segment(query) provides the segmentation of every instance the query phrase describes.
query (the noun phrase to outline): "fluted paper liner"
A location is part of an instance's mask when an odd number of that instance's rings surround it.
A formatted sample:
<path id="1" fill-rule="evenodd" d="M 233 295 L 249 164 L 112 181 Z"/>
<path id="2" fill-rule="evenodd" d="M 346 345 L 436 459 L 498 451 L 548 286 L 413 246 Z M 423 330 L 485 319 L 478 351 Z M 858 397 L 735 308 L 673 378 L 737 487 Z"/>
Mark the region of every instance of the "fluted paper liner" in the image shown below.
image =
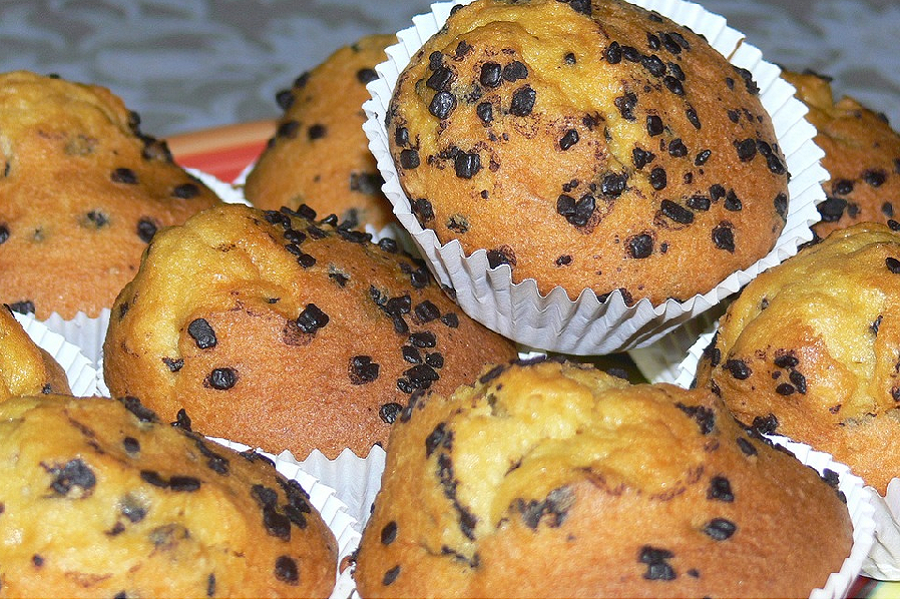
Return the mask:
<path id="1" fill-rule="evenodd" d="M 745 41 L 743 34 L 727 26 L 724 18 L 684 0 L 637 0 L 633 3 L 658 12 L 706 36 L 710 44 L 736 65 L 750 70 L 760 89 L 761 102 L 771 116 L 779 144 L 786 157 L 788 171 L 793 175 L 789 184 L 790 200 L 786 226 L 772 251 L 749 268 L 734 272 L 713 289 L 683 302 L 670 300 L 655 307 L 645 298 L 629 308 L 617 290 L 601 303 L 592 289 L 583 290 L 574 302 L 559 286 L 543 297 L 532 278 L 513 284 L 509 265 L 490 268 L 485 249 L 467 256 L 456 239 L 442 245 L 432 230 L 422 228 L 410 209 L 410 204 L 399 183 L 396 169 L 389 151 L 385 117 L 396 81 L 414 53 L 442 26 L 454 4 L 467 4 L 473 0 L 432 4 L 432 12 L 412 18 L 414 25 L 397 33 L 399 43 L 386 49 L 389 59 L 375 68 L 380 78 L 367 85 L 372 98 L 363 105 L 369 119 L 363 126 L 385 182 L 383 188 L 401 224 L 408 230 L 439 282 L 455 289 L 457 301 L 465 312 L 489 328 L 524 345 L 539 349 L 582 355 L 611 353 L 649 345 L 675 328 L 732 295 L 761 272 L 795 254 L 799 245 L 812 239 L 810 226 L 821 219 L 815 205 L 826 198 L 820 184 L 830 177 L 819 163 L 824 153 L 813 142 L 817 130 L 804 119 L 807 108 L 793 96 L 794 88 L 780 77 L 780 69 L 762 59 L 761 52 Z"/>
<path id="2" fill-rule="evenodd" d="M 14 317 L 35 344 L 51 355 L 64 370 L 73 396 L 80 397 L 88 397 L 94 395 L 97 391 L 97 372 L 95 367 L 78 346 L 69 342 L 61 335 L 53 331 L 43 323 L 35 319 L 33 314 L 13 313 Z"/>

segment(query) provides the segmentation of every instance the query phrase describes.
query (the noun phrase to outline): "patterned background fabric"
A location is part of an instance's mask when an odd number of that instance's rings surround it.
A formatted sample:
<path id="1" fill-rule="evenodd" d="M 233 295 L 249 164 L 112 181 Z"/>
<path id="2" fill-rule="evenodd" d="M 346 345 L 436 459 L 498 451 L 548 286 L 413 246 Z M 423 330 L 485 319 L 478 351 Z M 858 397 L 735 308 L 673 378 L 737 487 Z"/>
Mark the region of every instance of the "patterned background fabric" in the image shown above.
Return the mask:
<path id="1" fill-rule="evenodd" d="M 143 132 L 160 137 L 210 127 L 277 117 L 280 113 L 274 101 L 276 91 L 288 87 L 300 73 L 315 66 L 337 48 L 367 33 L 391 33 L 409 26 L 412 16 L 429 11 L 428 0 L 0 0 L 0 70 L 26 69 L 107 86 L 143 117 Z M 886 113 L 895 125 L 900 124 L 900 66 L 894 37 L 900 29 L 900 1 L 890 0 L 703 0 L 704 7 L 727 18 L 729 25 L 745 33 L 749 42 L 762 50 L 766 59 L 795 70 L 809 68 L 835 78 L 833 85 L 838 93 L 852 95 L 873 109 Z"/>

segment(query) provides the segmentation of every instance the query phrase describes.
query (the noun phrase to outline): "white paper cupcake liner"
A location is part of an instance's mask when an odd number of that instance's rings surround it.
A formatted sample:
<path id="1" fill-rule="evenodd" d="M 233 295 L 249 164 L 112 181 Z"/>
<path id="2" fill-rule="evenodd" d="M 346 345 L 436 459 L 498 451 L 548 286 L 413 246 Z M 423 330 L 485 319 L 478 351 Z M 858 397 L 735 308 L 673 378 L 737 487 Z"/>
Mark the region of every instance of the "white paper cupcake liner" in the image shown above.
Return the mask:
<path id="1" fill-rule="evenodd" d="M 761 51 L 746 42 L 743 35 L 727 26 L 724 18 L 684 0 L 637 0 L 633 3 L 667 16 L 706 36 L 713 46 L 736 65 L 750 70 L 759 87 L 761 101 L 771 117 L 792 178 L 789 184 L 790 200 L 786 226 L 771 253 L 746 269 L 734 272 L 710 291 L 681 303 L 671 300 L 654 307 L 646 298 L 629 308 L 619 292 L 613 292 L 602 304 L 591 290 L 584 290 L 574 302 L 558 287 L 543 297 L 532 279 L 513 284 L 508 264 L 491 269 L 484 249 L 467 256 L 458 241 L 441 244 L 432 230 L 423 229 L 411 211 L 410 204 L 399 183 L 396 169 L 390 154 L 384 121 L 396 81 L 414 53 L 444 24 L 452 6 L 473 0 L 432 4 L 432 12 L 412 18 L 414 26 L 397 33 L 399 43 L 386 49 L 389 59 L 375 68 L 380 78 L 367 85 L 372 97 L 363 106 L 369 119 L 363 126 L 385 182 L 383 191 L 392 203 L 398 220 L 410 233 L 439 282 L 456 290 L 456 299 L 465 312 L 488 327 L 517 342 L 530 347 L 577 355 L 603 354 L 646 346 L 733 294 L 760 273 L 796 253 L 798 245 L 813 239 L 810 226 L 821 219 L 815 205 L 825 198 L 821 185 L 830 176 L 819 164 L 823 154 L 813 141 L 816 131 L 804 118 L 807 108 L 793 96 L 794 88 L 780 78 L 780 69 L 762 59 Z"/>
<path id="2" fill-rule="evenodd" d="M 356 520 L 348 511 L 347 505 L 339 499 L 333 488 L 323 483 L 314 475 L 306 471 L 288 450 L 276 455 L 255 448 L 256 452 L 273 460 L 278 471 L 286 477 L 297 481 L 310 496 L 310 502 L 319 512 L 338 542 L 338 560 L 335 587 L 330 598 L 347 598 L 350 592 L 341 585 L 342 574 L 340 568 L 342 560 L 354 552 L 358 546 L 361 535 Z M 249 450 L 250 446 L 219 438 L 209 438 L 238 452 Z"/>
<path id="3" fill-rule="evenodd" d="M 78 346 L 69 342 L 61 335 L 53 331 L 43 323 L 36 320 L 32 314 L 13 313 L 16 319 L 34 343 L 51 355 L 64 370 L 73 396 L 84 397 L 95 395 L 97 391 L 97 372 L 95 366 L 84 354 Z"/>

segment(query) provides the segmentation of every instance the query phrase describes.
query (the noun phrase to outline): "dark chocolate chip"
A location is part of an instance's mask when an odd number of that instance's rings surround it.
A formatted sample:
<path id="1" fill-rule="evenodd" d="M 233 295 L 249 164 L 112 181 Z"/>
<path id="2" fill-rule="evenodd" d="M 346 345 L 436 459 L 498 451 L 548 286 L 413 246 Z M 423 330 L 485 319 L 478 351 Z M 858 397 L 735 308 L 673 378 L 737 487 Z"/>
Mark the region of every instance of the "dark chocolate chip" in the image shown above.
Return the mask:
<path id="1" fill-rule="evenodd" d="M 54 477 L 50 487 L 57 493 L 63 495 L 68 495 L 74 488 L 80 497 L 90 494 L 96 483 L 96 477 L 92 469 L 81 458 L 76 458 L 71 460 L 61 467 L 57 466 L 46 469 L 48 473 Z"/>
<path id="2" fill-rule="evenodd" d="M 119 400 L 125 407 L 130 412 L 142 422 L 147 423 L 153 423 L 158 422 L 158 416 L 151 410 L 143 406 L 138 398 L 131 396 L 126 396 L 119 399 Z"/>
<path id="3" fill-rule="evenodd" d="M 677 575 L 671 565 L 666 560 L 674 557 L 674 554 L 668 550 L 655 548 L 646 544 L 639 550 L 638 561 L 649 566 L 643 576 L 645 579 L 652 580 L 670 581 L 676 579 Z"/>
<path id="4" fill-rule="evenodd" d="M 647 258 L 652 254 L 654 245 L 652 237 L 647 234 L 640 234 L 633 236 L 627 240 L 627 249 L 628 253 L 632 258 L 639 259 Z"/>
<path id="5" fill-rule="evenodd" d="M 711 235 L 713 242 L 717 248 L 733 253 L 735 249 L 734 235 L 732 224 L 723 221 L 712 230 Z"/>
<path id="6" fill-rule="evenodd" d="M 746 363 L 746 362 L 740 359 L 730 359 L 725 362 L 725 367 L 735 379 L 741 380 L 745 380 L 751 376 L 752 371 Z"/>
<path id="7" fill-rule="evenodd" d="M 380 538 L 382 544 L 388 545 L 394 542 L 396 538 L 397 530 L 397 525 L 396 521 L 391 521 L 382 528 Z"/>
<path id="8" fill-rule="evenodd" d="M 187 330 L 189 334 L 195 341 L 198 348 L 203 349 L 214 348 L 217 344 L 217 339 L 213 329 L 204 318 L 199 318 L 192 321 L 189 325 Z"/>
<path id="9" fill-rule="evenodd" d="M 490 88 L 498 87 L 502 82 L 501 77 L 502 73 L 502 69 L 501 65 L 495 62 L 487 62 L 482 65 L 480 72 L 479 81 L 483 86 Z"/>
<path id="10" fill-rule="evenodd" d="M 534 89 L 527 85 L 514 92 L 509 110 L 511 114 L 522 117 L 530 114 L 534 106 L 536 99 L 536 93 Z"/>
<path id="11" fill-rule="evenodd" d="M 138 222 L 136 231 L 140 239 L 146 243 L 150 243 L 157 231 L 158 227 L 149 217 L 143 217 Z"/>
<path id="12" fill-rule="evenodd" d="M 382 582 L 384 586 L 388 586 L 394 583 L 400 573 L 401 569 L 400 564 L 385 572 Z"/>
<path id="13" fill-rule="evenodd" d="M 300 314 L 296 320 L 297 325 L 305 333 L 314 334 L 320 329 L 325 327 L 331 318 L 314 304 L 310 302 Z"/>
<path id="14" fill-rule="evenodd" d="M 198 196 L 200 193 L 199 187 L 194 183 L 186 183 L 177 185 L 173 188 L 172 195 L 173 197 L 181 199 L 191 199 Z"/>
<path id="15" fill-rule="evenodd" d="M 662 134 L 664 131 L 664 127 L 662 119 L 656 115 L 647 115 L 646 126 L 649 136 L 656 136 Z"/>
<path id="16" fill-rule="evenodd" d="M 689 224 L 693 222 L 694 214 L 686 208 L 670 200 L 666 199 L 661 202 L 661 213 L 678 224 Z"/>
<path id="17" fill-rule="evenodd" d="M 481 166 L 480 155 L 476 152 L 470 153 L 458 152 L 454 159 L 455 174 L 459 178 L 466 179 L 470 179 L 481 170 Z"/>
<path id="18" fill-rule="evenodd" d="M 138 178 L 136 173 L 132 170 L 128 168 L 124 168 L 120 167 L 115 169 L 111 174 L 111 180 L 116 183 L 133 185 L 138 183 Z"/>
<path id="19" fill-rule="evenodd" d="M 291 585 L 297 585 L 299 582 L 299 569 L 295 560 L 289 556 L 283 555 L 277 558 L 275 562 L 274 574 L 277 579 Z"/>
<path id="20" fill-rule="evenodd" d="M 709 487 L 707 493 L 707 499 L 720 501 L 729 503 L 734 501 L 735 498 L 731 488 L 729 480 L 725 476 L 718 475 L 711 478 Z M 753 455 L 757 452 L 753 449 Z M 746 455 L 750 453 L 745 450 Z M 740 440 L 744 438 L 737 438 Z"/>
<path id="21" fill-rule="evenodd" d="M 236 384 L 238 377 L 237 372 L 231 368 L 224 367 L 213 369 L 207 379 L 209 386 L 218 390 L 227 390 L 231 388 Z"/>
<path id="22" fill-rule="evenodd" d="M 380 365 L 377 363 L 373 363 L 371 357 L 363 355 L 361 356 L 355 356 L 350 359 L 349 367 L 348 371 L 350 380 L 353 385 L 361 385 L 373 382 L 379 377 Z"/>
<path id="23" fill-rule="evenodd" d="M 609 64 L 617 64 L 621 62 L 622 58 L 622 51 L 621 47 L 618 42 L 613 41 L 606 49 L 605 54 L 606 59 Z"/>
<path id="24" fill-rule="evenodd" d="M 512 82 L 527 78 L 528 72 L 526 65 L 519 61 L 513 61 L 502 68 L 502 78 L 507 81 Z"/>
<path id="25" fill-rule="evenodd" d="M 667 185 L 667 173 L 665 169 L 661 167 L 656 167 L 651 170 L 649 180 L 651 185 L 655 190 L 660 191 L 664 189 Z"/>
<path id="26" fill-rule="evenodd" d="M 456 107 L 456 97 L 451 93 L 446 91 L 442 91 L 435 94 L 429 106 L 429 112 L 436 117 L 443 120 L 450 116 Z"/>
<path id="27" fill-rule="evenodd" d="M 379 410 L 379 416 L 384 423 L 391 424 L 395 422 L 403 407 L 399 403 L 390 402 L 382 405 Z"/>
<path id="28" fill-rule="evenodd" d="M 704 533 L 714 540 L 719 541 L 723 541 L 729 539 L 737 531 L 737 526 L 731 521 L 721 518 L 715 518 L 706 524 L 703 529 Z"/>
<path id="29" fill-rule="evenodd" d="M 559 142 L 559 144 L 561 149 L 565 151 L 575 145 L 580 139 L 577 130 L 573 129 L 568 129 Z"/>

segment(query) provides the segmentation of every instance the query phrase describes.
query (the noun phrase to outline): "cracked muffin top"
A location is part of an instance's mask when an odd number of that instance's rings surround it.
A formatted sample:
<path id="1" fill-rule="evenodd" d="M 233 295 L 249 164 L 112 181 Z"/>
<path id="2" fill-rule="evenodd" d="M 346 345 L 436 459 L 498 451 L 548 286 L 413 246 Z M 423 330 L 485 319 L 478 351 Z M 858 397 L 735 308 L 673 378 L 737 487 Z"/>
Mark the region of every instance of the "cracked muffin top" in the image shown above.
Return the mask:
<path id="1" fill-rule="evenodd" d="M 634 385 L 590 367 L 551 360 L 504 364 L 485 371 L 473 385 L 461 386 L 452 396 L 418 395 L 404 411 L 391 434 L 381 489 L 362 538 L 355 577 L 362 597 L 420 597 L 435 589 L 449 597 L 805 597 L 840 568 L 852 545 L 850 519 L 842 497 L 834 488 L 836 473 L 821 475 L 738 425 L 719 399 L 707 390 L 687 390 L 669 385 Z"/>

